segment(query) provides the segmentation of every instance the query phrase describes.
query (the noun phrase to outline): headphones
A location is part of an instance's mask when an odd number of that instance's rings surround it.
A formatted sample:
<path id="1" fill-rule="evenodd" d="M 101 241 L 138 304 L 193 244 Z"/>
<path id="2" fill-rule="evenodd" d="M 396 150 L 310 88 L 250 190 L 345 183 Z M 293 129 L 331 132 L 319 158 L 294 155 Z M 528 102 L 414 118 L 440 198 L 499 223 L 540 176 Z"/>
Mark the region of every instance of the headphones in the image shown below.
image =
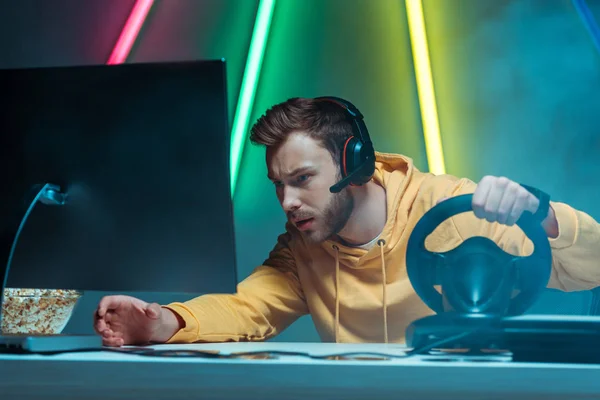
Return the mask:
<path id="1" fill-rule="evenodd" d="M 326 101 L 334 104 L 344 109 L 345 111 L 346 120 L 351 124 L 353 131 L 353 135 L 347 139 L 341 152 L 341 158 L 340 163 L 342 175 L 342 179 L 329 188 L 331 193 L 339 193 L 346 185 L 359 186 L 365 184 L 370 180 L 375 170 L 375 152 L 366 126 L 363 120 L 363 116 L 357 108 L 350 102 L 337 97 L 328 96 L 324 96 L 313 99 L 319 101 Z"/>

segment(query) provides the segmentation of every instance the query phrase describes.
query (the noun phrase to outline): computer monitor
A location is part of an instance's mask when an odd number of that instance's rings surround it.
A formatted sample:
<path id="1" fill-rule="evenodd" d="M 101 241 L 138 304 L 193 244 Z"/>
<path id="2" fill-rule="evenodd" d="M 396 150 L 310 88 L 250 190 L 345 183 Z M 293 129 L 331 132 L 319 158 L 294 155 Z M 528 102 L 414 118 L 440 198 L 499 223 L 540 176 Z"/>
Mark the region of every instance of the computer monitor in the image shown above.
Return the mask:
<path id="1" fill-rule="evenodd" d="M 59 207 L 36 205 L 25 224 L 17 244 L 6 287 L 94 290 L 118 292 L 234 293 L 237 280 L 229 162 L 230 138 L 228 125 L 225 60 L 18 69 L 0 70 L 0 82 L 2 103 L 0 115 L 0 263 L 6 263 L 11 245 L 21 219 L 36 193 L 45 183 L 57 184 L 67 192 L 67 203 Z"/>

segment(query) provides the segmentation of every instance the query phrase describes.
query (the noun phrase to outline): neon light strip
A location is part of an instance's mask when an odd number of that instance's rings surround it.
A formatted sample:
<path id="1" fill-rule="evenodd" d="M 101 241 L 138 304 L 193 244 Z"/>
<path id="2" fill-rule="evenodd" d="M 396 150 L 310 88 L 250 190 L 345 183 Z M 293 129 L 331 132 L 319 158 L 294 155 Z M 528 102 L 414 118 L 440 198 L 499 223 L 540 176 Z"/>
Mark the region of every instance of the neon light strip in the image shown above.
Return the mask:
<path id="1" fill-rule="evenodd" d="M 595 19 L 585 0 L 572 0 L 573 4 L 590 35 L 592 39 L 597 50 L 600 51 L 600 29 L 596 23 Z"/>
<path id="2" fill-rule="evenodd" d="M 421 113 L 425 139 L 426 150 L 430 172 L 436 174 L 445 174 L 445 165 L 441 141 L 434 89 L 429 56 L 422 4 L 421 0 L 406 0 L 406 6 L 414 60 L 416 77 L 421 109 Z"/>
<path id="3" fill-rule="evenodd" d="M 120 35 L 118 40 L 114 47 L 110 56 L 107 62 L 108 65 L 120 64 L 125 62 L 138 35 L 145 20 L 155 0 L 137 0 Z"/>
<path id="4" fill-rule="evenodd" d="M 232 126 L 230 161 L 231 179 L 231 194 L 234 194 L 247 132 L 249 125 L 250 114 L 252 110 L 259 77 L 274 9 L 275 4 L 275 0 L 261 0 L 258 7 L 256 18 L 243 78 L 236 110 Z"/>

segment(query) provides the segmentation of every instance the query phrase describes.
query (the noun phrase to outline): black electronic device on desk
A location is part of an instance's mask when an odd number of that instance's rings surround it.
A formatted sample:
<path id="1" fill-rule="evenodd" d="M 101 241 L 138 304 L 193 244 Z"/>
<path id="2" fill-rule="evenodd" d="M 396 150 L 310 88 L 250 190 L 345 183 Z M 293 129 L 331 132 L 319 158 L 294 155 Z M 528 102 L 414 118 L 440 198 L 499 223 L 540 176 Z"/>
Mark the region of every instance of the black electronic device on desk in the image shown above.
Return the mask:
<path id="1" fill-rule="evenodd" d="M 225 60 L 11 69 L 0 70 L 3 104 L 0 114 L 0 269 L 4 310 L 0 351 L 52 352 L 102 346 L 98 335 L 63 335 L 41 310 L 61 304 L 62 319 L 67 320 L 82 291 L 91 290 L 110 292 L 235 293 L 237 283 L 233 215 L 230 181 L 230 143 Z M 21 333 L 16 325 L 32 324 L 37 317 L 38 328 Z"/>
<path id="2" fill-rule="evenodd" d="M 437 253 L 426 250 L 425 241 L 438 225 L 447 219 L 461 213 L 472 212 L 472 194 L 467 194 L 451 198 L 438 204 L 426 213 L 416 225 L 409 240 L 407 251 L 407 270 L 409 278 L 417 294 L 437 314 L 414 321 L 408 328 L 406 334 L 408 347 L 418 348 L 462 334 L 461 339 L 445 344 L 446 349 L 463 349 L 475 354 L 485 351 L 510 351 L 512 361 L 595 363 L 600 363 L 600 317 L 586 316 L 559 316 L 521 315 L 531 307 L 548 284 L 551 272 L 552 260 L 550 245 L 540 219 L 527 212 L 517 221 L 517 225 L 533 243 L 533 253 L 528 256 L 516 256 L 503 251 L 489 238 L 478 236 L 469 238 L 453 250 Z M 547 206 L 540 214 L 546 215 L 548 198 L 540 203 L 540 207 Z"/>

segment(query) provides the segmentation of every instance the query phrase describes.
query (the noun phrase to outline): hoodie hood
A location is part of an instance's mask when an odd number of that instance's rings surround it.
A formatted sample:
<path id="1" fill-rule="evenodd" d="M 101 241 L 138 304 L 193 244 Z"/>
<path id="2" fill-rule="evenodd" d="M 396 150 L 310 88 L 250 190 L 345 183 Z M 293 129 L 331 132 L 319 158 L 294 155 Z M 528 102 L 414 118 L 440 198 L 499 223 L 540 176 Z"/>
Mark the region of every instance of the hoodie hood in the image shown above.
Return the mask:
<path id="1" fill-rule="evenodd" d="M 376 152 L 376 160 L 373 181 L 383 187 L 386 191 L 387 211 L 386 222 L 378 240 L 378 246 L 374 246 L 370 251 L 362 248 L 349 246 L 334 240 L 328 240 L 320 244 L 327 253 L 334 257 L 338 257 L 340 262 L 351 268 L 357 269 L 380 268 L 379 262 L 381 247 L 385 255 L 400 239 L 407 220 L 398 214 L 402 198 L 412 178 L 415 167 L 411 158 L 401 155 Z"/>

